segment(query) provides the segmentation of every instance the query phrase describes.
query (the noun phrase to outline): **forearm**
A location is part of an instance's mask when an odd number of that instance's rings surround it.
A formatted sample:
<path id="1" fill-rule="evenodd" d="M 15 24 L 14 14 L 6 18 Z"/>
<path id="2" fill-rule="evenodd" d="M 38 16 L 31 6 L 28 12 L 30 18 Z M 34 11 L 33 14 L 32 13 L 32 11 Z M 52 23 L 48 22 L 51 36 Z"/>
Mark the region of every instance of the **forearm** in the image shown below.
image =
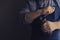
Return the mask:
<path id="1" fill-rule="evenodd" d="M 43 10 L 39 10 L 32 12 L 28 13 L 25 15 L 25 19 L 28 23 L 32 23 L 32 21 L 36 18 L 41 15 L 42 11 Z"/>

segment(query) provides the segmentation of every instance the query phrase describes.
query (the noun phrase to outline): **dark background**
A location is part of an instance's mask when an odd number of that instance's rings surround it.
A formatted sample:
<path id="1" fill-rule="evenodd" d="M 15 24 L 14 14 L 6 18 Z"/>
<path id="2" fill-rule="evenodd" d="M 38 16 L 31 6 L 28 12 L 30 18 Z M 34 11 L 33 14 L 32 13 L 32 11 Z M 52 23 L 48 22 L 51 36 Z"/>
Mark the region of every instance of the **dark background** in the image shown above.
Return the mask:
<path id="1" fill-rule="evenodd" d="M 25 0 L 0 0 L 0 40 L 30 40 L 31 38 L 31 29 L 30 31 L 31 28 L 27 26 L 26 27 L 21 25 L 22 24 L 16 24 L 16 23 L 18 12 L 25 4 Z"/>

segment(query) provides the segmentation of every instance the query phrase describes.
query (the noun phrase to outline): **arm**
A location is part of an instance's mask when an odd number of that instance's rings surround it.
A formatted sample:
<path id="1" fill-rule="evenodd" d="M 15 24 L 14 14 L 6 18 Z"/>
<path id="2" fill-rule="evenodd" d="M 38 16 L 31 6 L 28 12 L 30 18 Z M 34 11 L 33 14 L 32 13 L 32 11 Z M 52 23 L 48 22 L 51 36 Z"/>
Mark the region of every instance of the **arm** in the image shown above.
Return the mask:
<path id="1" fill-rule="evenodd" d="M 28 1 L 27 6 L 26 4 L 25 8 L 23 8 L 20 12 L 20 13 L 19 17 L 20 15 L 19 20 L 20 22 L 26 24 L 27 23 L 32 23 L 32 21 L 43 13 L 51 13 L 52 11 L 53 10 L 49 10 L 53 8 L 49 6 L 47 7 L 42 9 L 36 10 L 36 3 L 31 1 Z M 33 5 L 32 6 L 32 4 L 33 4 Z M 20 20 L 21 20 L 22 21 L 20 21 Z"/>
<path id="2" fill-rule="evenodd" d="M 47 22 L 50 28 L 50 35 L 48 40 L 60 40 L 60 21 L 54 22 L 49 21 Z"/>
<path id="3" fill-rule="evenodd" d="M 31 23 L 32 23 L 33 20 L 37 18 L 37 17 L 41 15 L 42 11 L 43 10 L 36 10 L 38 11 L 34 11 L 26 14 L 25 17 L 26 22 Z"/>
<path id="4" fill-rule="evenodd" d="M 36 10 L 38 11 L 31 12 L 25 15 L 25 19 L 28 21 L 26 22 L 33 23 L 31 22 L 43 13 L 44 14 L 48 13 L 49 14 L 53 13 L 55 9 L 54 7 L 49 6 L 47 7 L 42 9 Z"/>

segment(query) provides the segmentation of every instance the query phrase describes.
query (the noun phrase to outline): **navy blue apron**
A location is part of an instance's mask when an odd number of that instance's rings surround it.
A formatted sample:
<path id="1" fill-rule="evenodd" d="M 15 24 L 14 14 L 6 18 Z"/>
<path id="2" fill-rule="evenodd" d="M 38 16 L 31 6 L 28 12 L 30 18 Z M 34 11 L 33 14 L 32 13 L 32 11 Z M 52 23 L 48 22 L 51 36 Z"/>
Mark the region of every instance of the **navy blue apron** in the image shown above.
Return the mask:
<path id="1" fill-rule="evenodd" d="M 42 26 L 44 22 L 43 20 L 46 18 L 47 20 L 52 21 L 54 22 L 59 20 L 60 19 L 60 15 L 59 12 L 60 14 L 60 9 L 56 1 L 57 0 L 53 0 L 55 4 L 55 10 L 52 14 L 46 15 L 42 15 L 37 18 L 33 21 L 31 25 L 32 25 L 32 36 L 31 40 L 48 40 L 49 36 L 49 34 L 42 31 L 41 28 L 44 26 Z M 38 3 L 37 4 L 37 9 L 41 9 L 39 7 L 39 3 Z M 37 2 L 39 1 L 37 0 Z M 43 19 L 40 19 L 41 18 Z"/>

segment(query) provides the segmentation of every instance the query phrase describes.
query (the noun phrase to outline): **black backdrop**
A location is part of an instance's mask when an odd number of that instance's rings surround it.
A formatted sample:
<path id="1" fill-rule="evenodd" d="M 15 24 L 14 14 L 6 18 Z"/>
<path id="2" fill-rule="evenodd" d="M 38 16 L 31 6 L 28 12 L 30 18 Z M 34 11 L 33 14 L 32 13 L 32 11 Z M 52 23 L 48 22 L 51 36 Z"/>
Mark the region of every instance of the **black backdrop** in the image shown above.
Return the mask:
<path id="1" fill-rule="evenodd" d="M 27 26 L 26 27 L 21 25 L 22 24 L 16 24 L 17 17 L 19 9 L 20 9 L 24 6 L 22 5 L 25 5 L 25 0 L 0 0 L 0 40 L 30 40 L 31 38 L 31 29 L 30 31 L 31 28 Z"/>

